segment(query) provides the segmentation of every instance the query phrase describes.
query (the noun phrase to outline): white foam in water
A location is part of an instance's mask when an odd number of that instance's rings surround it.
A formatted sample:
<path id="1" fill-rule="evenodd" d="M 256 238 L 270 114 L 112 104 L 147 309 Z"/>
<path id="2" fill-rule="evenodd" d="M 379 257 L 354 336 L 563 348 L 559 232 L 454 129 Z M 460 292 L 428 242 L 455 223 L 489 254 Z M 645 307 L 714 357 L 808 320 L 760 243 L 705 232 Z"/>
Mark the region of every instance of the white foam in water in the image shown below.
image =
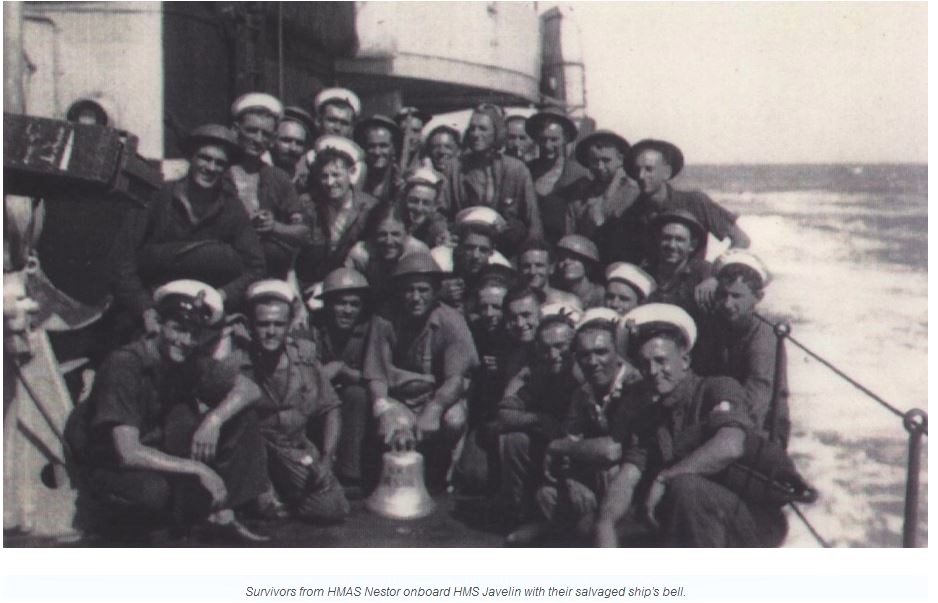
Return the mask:
<path id="1" fill-rule="evenodd" d="M 927 409 L 927 273 L 907 266 L 868 259 L 890 243 L 858 234 L 858 224 L 838 223 L 826 214 L 843 203 L 845 194 L 792 192 L 731 195 L 714 195 L 714 199 L 741 214 L 739 224 L 753 240 L 753 251 L 763 258 L 774 278 L 761 307 L 764 314 L 791 320 L 795 338 L 903 411 L 915 407 Z M 788 349 L 790 400 L 794 431 L 790 449 L 802 473 L 821 491 L 821 500 L 802 509 L 821 534 L 836 546 L 899 546 L 901 542 L 907 438 L 900 420 L 789 343 Z M 791 530 L 785 546 L 816 546 L 816 541 L 793 514 L 789 515 Z M 922 472 L 921 545 L 927 545 L 927 470 Z M 805 220 L 805 214 L 825 214 L 818 220 Z M 745 215 L 758 204 L 759 215 Z M 859 213 L 853 205 L 849 214 Z"/>

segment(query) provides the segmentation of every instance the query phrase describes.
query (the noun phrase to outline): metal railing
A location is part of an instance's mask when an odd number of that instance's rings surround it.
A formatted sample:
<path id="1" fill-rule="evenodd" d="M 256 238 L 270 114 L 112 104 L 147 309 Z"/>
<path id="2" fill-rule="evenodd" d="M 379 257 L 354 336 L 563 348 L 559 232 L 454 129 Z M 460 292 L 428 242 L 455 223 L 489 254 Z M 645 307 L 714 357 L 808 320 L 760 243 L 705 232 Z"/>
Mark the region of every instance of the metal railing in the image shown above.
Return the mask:
<path id="1" fill-rule="evenodd" d="M 773 391 L 773 407 L 770 411 L 770 432 L 774 437 L 775 421 L 775 404 L 780 388 L 779 373 L 785 368 L 781 366 L 786 339 L 794 345 L 893 414 L 902 419 L 902 424 L 908 434 L 908 450 L 902 543 L 903 547 L 912 548 L 917 546 L 917 534 L 922 445 L 923 436 L 928 436 L 928 419 L 926 411 L 916 408 L 903 412 L 851 377 L 833 364 L 810 349 L 791 335 L 791 326 L 783 321 L 776 323 L 756 313 L 757 318 L 772 327 L 777 340 L 775 375 Z M 829 543 L 820 535 L 794 503 L 789 504 L 822 546 L 829 547 Z"/>

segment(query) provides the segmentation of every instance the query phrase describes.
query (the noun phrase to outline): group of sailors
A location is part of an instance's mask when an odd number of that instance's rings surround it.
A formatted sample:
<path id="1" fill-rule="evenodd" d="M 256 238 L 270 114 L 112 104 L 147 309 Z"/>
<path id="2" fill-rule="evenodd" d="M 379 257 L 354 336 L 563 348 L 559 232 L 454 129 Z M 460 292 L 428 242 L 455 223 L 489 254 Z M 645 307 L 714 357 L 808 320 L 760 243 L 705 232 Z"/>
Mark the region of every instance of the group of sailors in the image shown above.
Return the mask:
<path id="1" fill-rule="evenodd" d="M 770 276 L 732 214 L 699 191 L 679 191 L 669 184 L 685 164 L 681 150 L 670 142 L 650 139 L 631 144 L 620 134 L 603 128 L 581 137 L 575 122 L 554 106 L 524 118 L 487 103 L 474 108 L 464 133 L 446 124 L 424 132 L 431 116 L 411 106 L 393 116 L 362 116 L 359 98 L 350 90 L 330 87 L 317 96 L 311 113 L 262 93 L 245 94 L 231 106 L 231 124 L 202 124 L 184 142 L 188 173 L 162 187 L 144 208 L 130 208 L 112 249 L 116 347 L 99 366 L 91 392 L 68 424 L 82 487 L 108 516 L 106 524 L 127 531 L 168 521 L 180 526 L 203 522 L 220 533 L 248 541 L 266 540 L 245 517 L 341 522 L 350 514 L 349 499 L 368 495 L 380 476 L 382 453 L 416 448 L 424 456 L 428 489 L 483 496 L 513 545 L 525 545 L 558 536 L 606 546 L 631 544 L 636 533 L 665 546 L 754 546 L 779 543 L 786 529 L 779 507 L 749 500 L 721 477 L 757 440 L 786 445 L 789 434 L 784 362 L 777 363 L 774 331 L 754 314 Z M 731 246 L 712 264 L 705 259 L 709 234 Z"/>

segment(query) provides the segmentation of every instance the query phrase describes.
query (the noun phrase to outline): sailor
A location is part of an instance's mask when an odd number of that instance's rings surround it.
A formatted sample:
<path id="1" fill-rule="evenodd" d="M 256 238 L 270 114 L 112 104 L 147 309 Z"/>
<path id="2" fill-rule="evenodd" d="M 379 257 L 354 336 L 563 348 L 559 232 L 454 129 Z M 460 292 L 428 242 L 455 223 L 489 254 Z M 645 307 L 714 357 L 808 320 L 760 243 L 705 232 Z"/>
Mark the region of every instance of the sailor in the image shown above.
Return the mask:
<path id="1" fill-rule="evenodd" d="M 617 261 L 606 268 L 605 307 L 612 309 L 622 317 L 639 304 L 643 303 L 656 288 L 656 284 L 654 278 L 642 269 L 632 264 Z"/>
<path id="2" fill-rule="evenodd" d="M 508 290 L 508 283 L 491 272 L 475 291 L 469 305 L 475 309 L 469 318 L 469 328 L 481 362 L 471 375 L 472 388 L 468 400 L 468 431 L 455 472 L 456 485 L 461 493 L 490 491 L 497 471 L 497 449 L 493 425 L 496 405 L 503 389 L 501 370 L 512 343 L 505 330 L 504 309 L 504 299 Z"/>
<path id="3" fill-rule="evenodd" d="M 705 329 L 706 338 L 701 338 L 701 345 L 707 352 L 700 355 L 711 361 L 706 374 L 731 376 L 742 384 L 748 398 L 751 422 L 767 436 L 787 448 L 790 430 L 787 377 L 787 364 L 783 346 L 781 362 L 777 363 L 777 339 L 772 327 L 756 315 L 756 307 L 763 298 L 765 286 L 770 282 L 770 276 L 761 260 L 747 250 L 730 249 L 716 259 L 713 271 L 719 283 L 716 295 L 715 313 L 707 316 L 709 328 Z"/>
<path id="4" fill-rule="evenodd" d="M 311 170 L 308 191 L 300 198 L 311 232 L 311 242 L 301 250 L 296 262 L 296 275 L 304 287 L 321 280 L 331 271 L 343 265 L 349 252 L 362 237 L 370 212 L 379 203 L 374 197 L 354 189 L 351 182 L 352 169 L 362 156 L 362 151 L 352 140 L 338 136 L 330 135 L 319 138 L 314 145 L 316 161 Z"/>
<path id="5" fill-rule="evenodd" d="M 243 95 L 232 104 L 231 113 L 241 153 L 241 159 L 229 167 L 228 174 L 234 183 L 239 197 L 249 215 L 263 246 L 268 275 L 284 278 L 291 269 L 299 247 L 307 242 L 309 234 L 295 188 L 288 175 L 281 170 L 264 162 L 263 158 L 273 142 L 283 107 L 279 100 L 267 94 L 254 92 Z"/>
<path id="6" fill-rule="evenodd" d="M 356 118 L 361 112 L 361 102 L 355 93 L 348 89 L 332 87 L 324 89 L 317 94 L 314 100 L 315 123 L 319 136 L 332 135 L 351 139 Z"/>
<path id="7" fill-rule="evenodd" d="M 449 173 L 458 159 L 461 141 L 461 134 L 456 128 L 443 124 L 432 129 L 427 136 L 424 153 L 430 160 L 433 168 L 438 172 L 444 175 Z"/>
<path id="8" fill-rule="evenodd" d="M 478 356 L 467 325 L 461 314 L 438 301 L 442 271 L 429 253 L 416 253 L 403 257 L 393 275 L 395 308 L 389 318 L 375 317 L 369 337 L 364 372 L 371 398 L 379 438 L 386 447 L 408 447 L 419 440 L 426 460 L 428 487 L 441 489 L 445 484 L 453 450 L 465 431 L 467 418 L 466 399 L 468 377 L 478 364 Z"/>
<path id="9" fill-rule="evenodd" d="M 544 229 L 544 236 L 549 243 L 554 244 L 563 236 L 574 231 L 566 229 L 568 206 L 590 173 L 577 161 L 573 161 L 567 154 L 567 145 L 577 139 L 578 129 L 574 123 L 561 108 L 548 107 L 531 116 L 525 123 L 525 130 L 537 144 L 538 158 L 528 164 L 534 184 Z"/>
<path id="10" fill-rule="evenodd" d="M 633 402 L 625 395 L 633 370 L 617 352 L 615 326 L 604 308 L 586 311 L 578 326 L 573 345 L 573 354 L 584 378 L 571 397 L 561 430 L 546 446 L 544 465 L 546 482 L 537 491 L 535 498 L 539 519 L 509 535 L 508 544 L 524 544 L 541 535 L 549 528 L 581 537 L 588 536 L 600 498 L 620 459 L 622 447 L 618 434 L 625 433 L 637 410 Z"/>
<path id="11" fill-rule="evenodd" d="M 711 276 L 711 265 L 696 253 L 706 236 L 704 228 L 691 213 L 684 210 L 668 210 L 657 215 L 652 227 L 658 234 L 658 247 L 652 260 L 643 264 L 650 274 L 654 276 L 656 284 L 655 291 L 649 295 L 649 301 L 678 305 L 693 316 L 700 316 L 703 310 L 698 307 L 695 291 Z"/>
<path id="12" fill-rule="evenodd" d="M 162 286 L 153 294 L 158 330 L 155 336 L 142 338 L 113 352 L 99 369 L 89 401 L 79 407 L 67 426 L 68 440 L 77 460 L 83 487 L 110 512 L 109 525 L 119 533 L 171 521 L 180 526 L 203 520 L 229 536 L 248 541 L 266 540 L 243 526 L 233 512 L 255 500 L 267 487 L 264 446 L 251 404 L 261 394 L 257 386 L 238 372 L 236 363 L 215 360 L 210 352 L 219 337 L 224 310 L 221 292 L 194 280 L 176 280 Z"/>
<path id="13" fill-rule="evenodd" d="M 508 257 L 513 257 L 526 239 L 542 237 L 542 225 L 532 180 L 527 168 L 521 161 L 503 154 L 501 149 L 504 144 L 505 134 L 504 118 L 500 108 L 493 105 L 485 104 L 476 108 L 472 113 L 464 139 L 465 151 L 448 175 L 440 205 L 448 219 L 454 219 L 458 212 L 469 207 L 481 205 L 494 209 L 507 221 L 508 225 L 500 250 Z"/>
<path id="14" fill-rule="evenodd" d="M 293 106 L 284 107 L 284 114 L 278 125 L 274 141 L 270 151 L 273 164 L 285 172 L 291 179 L 299 195 L 305 190 L 308 173 L 308 166 L 304 158 L 312 139 L 311 134 L 313 126 L 313 119 L 306 111 L 299 107 Z"/>
<path id="15" fill-rule="evenodd" d="M 419 167 L 406 174 L 403 189 L 401 193 L 401 203 L 406 221 L 408 233 L 431 248 L 449 243 L 451 238 L 448 229 L 445 217 L 437 211 L 437 203 L 443 184 L 443 176 L 433 168 L 427 167 Z"/>
<path id="16" fill-rule="evenodd" d="M 648 304 L 635 309 L 626 318 L 631 322 L 630 351 L 642 374 L 643 383 L 636 397 L 648 396 L 648 401 L 623 439 L 626 443 L 621 464 L 600 505 L 595 531 L 596 543 L 602 546 L 615 546 L 618 542 L 616 526 L 634 504 L 638 513 L 657 530 L 658 542 L 665 546 L 697 546 L 704 547 L 759 546 L 757 528 L 748 504 L 716 480 L 720 472 L 744 454 L 746 437 L 751 430 L 746 394 L 734 379 L 727 377 L 700 378 L 690 370 L 690 353 L 697 338 L 697 328 L 692 318 L 679 307 L 667 304 Z"/>
<path id="17" fill-rule="evenodd" d="M 342 431 L 336 451 L 335 474 L 342 483 L 349 486 L 361 485 L 369 470 L 375 473 L 377 467 L 365 467 L 367 434 L 371 427 L 371 410 L 366 384 L 363 373 L 367 340 L 371 329 L 374 300 L 368 282 L 362 274 L 347 268 L 339 268 L 328 274 L 323 282 L 321 296 L 323 303 L 323 311 L 314 315 L 312 328 L 317 354 L 325 375 L 329 378 L 341 401 Z"/>
<path id="18" fill-rule="evenodd" d="M 729 237 L 731 247 L 749 247 L 750 239 L 736 224 L 737 216 L 714 202 L 702 191 L 681 191 L 675 189 L 668 183 L 680 173 L 684 165 L 684 155 L 677 146 L 667 141 L 646 139 L 631 147 L 625 165 L 628 175 L 638 183 L 641 192 L 638 199 L 628 208 L 619 221 L 617 238 L 619 242 L 614 251 L 605 261 L 625 261 L 637 264 L 654 256 L 657 233 L 652 227 L 658 214 L 664 211 L 678 209 L 690 212 L 703 227 L 705 232 L 713 234 L 719 241 Z M 705 237 L 696 252 L 701 259 L 706 256 L 707 241 Z M 708 284 L 707 297 L 712 298 L 715 282 Z"/>
<path id="19" fill-rule="evenodd" d="M 394 121 L 383 115 L 374 115 L 357 123 L 354 130 L 354 138 L 365 154 L 366 175 L 362 185 L 363 191 L 373 196 L 381 203 L 389 203 L 396 201 L 400 190 L 403 186 L 402 174 L 398 159 L 402 150 L 404 135 L 402 131 Z"/>
<path id="20" fill-rule="evenodd" d="M 501 501 L 515 524 L 532 517 L 534 493 L 541 480 L 545 450 L 549 443 L 562 435 L 562 425 L 567 416 L 571 398 L 580 384 L 574 373 L 572 345 L 576 328 L 570 317 L 561 313 L 542 317 L 536 332 L 534 362 L 515 376 L 507 386 L 498 405 L 496 429 L 500 433 L 498 447 L 500 457 Z"/>
<path id="21" fill-rule="evenodd" d="M 367 279 L 376 300 L 388 300 L 391 292 L 389 284 L 391 276 L 402 257 L 410 253 L 419 252 L 429 252 L 429 248 L 422 242 L 407 233 L 403 211 L 399 204 L 381 204 L 371 211 L 364 230 L 365 239 L 354 245 L 345 260 L 345 266 L 363 274 Z"/>
<path id="22" fill-rule="evenodd" d="M 563 237 L 557 244 L 556 280 L 558 288 L 574 295 L 579 299 L 582 308 L 587 309 L 602 306 L 604 302 L 605 292 L 603 287 L 594 281 L 596 272 L 600 266 L 600 259 L 596 245 L 584 236 L 575 234 Z"/>
<path id="23" fill-rule="evenodd" d="M 518 260 L 518 266 L 520 278 L 525 285 L 542 290 L 545 303 L 557 303 L 570 306 L 582 311 L 582 302 L 575 295 L 550 286 L 549 279 L 555 268 L 552 258 L 551 246 L 542 240 L 533 240 L 527 242 L 521 249 Z"/>
<path id="24" fill-rule="evenodd" d="M 160 330 L 151 291 L 158 286 L 175 279 L 194 278 L 218 288 L 229 310 L 236 311 L 240 308 L 247 285 L 265 276 L 265 261 L 259 238 L 230 181 L 223 176 L 231 160 L 239 157 L 240 149 L 232 132 L 225 126 L 210 124 L 195 129 L 183 143 L 191 166 L 184 179 L 164 184 L 146 206 L 129 210 L 117 235 L 112 254 L 115 263 L 113 285 L 118 307 L 139 321 L 141 317 L 147 331 L 155 334 Z"/>
<path id="25" fill-rule="evenodd" d="M 545 302 L 542 290 L 520 285 L 510 289 L 506 295 L 504 302 L 506 330 L 512 345 L 500 368 L 499 395 L 503 392 L 506 385 L 523 369 L 531 364 L 534 358 L 534 347 L 537 330 L 541 317 L 541 309 Z"/>
<path id="26" fill-rule="evenodd" d="M 453 307 L 467 311 L 467 303 L 472 293 L 479 285 L 482 272 L 493 256 L 502 257 L 496 250 L 496 245 L 506 228 L 506 221 L 493 209 L 485 207 L 471 207 L 460 212 L 456 217 L 454 227 L 457 242 L 455 247 L 439 246 L 433 249 L 434 258 L 438 258 L 438 263 L 448 264 L 446 272 L 452 273 L 444 280 L 441 300 Z M 452 260 L 446 259 L 447 254 Z"/>
<path id="27" fill-rule="evenodd" d="M 407 106 L 400 109 L 395 116 L 395 122 L 404 135 L 403 148 L 401 159 L 401 167 L 404 172 L 420 167 L 420 152 L 422 144 L 422 131 L 424 127 L 433 117 L 430 113 L 411 106 Z"/>
<path id="28" fill-rule="evenodd" d="M 340 401 L 316 356 L 315 346 L 311 340 L 290 335 L 290 329 L 299 301 L 293 287 L 285 281 L 270 279 L 254 283 L 247 292 L 251 338 L 247 350 L 240 350 L 243 374 L 258 384 L 262 393 L 255 405 L 258 414 L 260 430 L 266 444 L 268 472 L 271 488 L 260 497 L 262 514 L 271 517 L 285 517 L 288 513 L 307 521 L 334 523 L 345 519 L 351 509 L 333 472 L 341 428 Z M 322 425 L 321 450 L 306 436 L 309 425 L 316 418 Z"/>
<path id="29" fill-rule="evenodd" d="M 526 124 L 527 119 L 524 115 L 508 115 L 505 120 L 506 128 L 505 154 L 527 163 L 535 159 L 536 155 L 536 148 L 534 142 L 531 137 L 527 132 Z"/>
<path id="30" fill-rule="evenodd" d="M 578 162 L 589 169 L 591 179 L 578 189 L 568 205 L 566 232 L 579 234 L 596 241 L 603 263 L 609 263 L 615 254 L 615 246 L 621 242 L 616 240 L 615 225 L 624 213 L 634 202 L 639 194 L 639 188 L 627 175 L 623 165 L 631 147 L 625 138 L 610 130 L 599 130 L 590 134 L 577 143 L 575 155 Z"/>

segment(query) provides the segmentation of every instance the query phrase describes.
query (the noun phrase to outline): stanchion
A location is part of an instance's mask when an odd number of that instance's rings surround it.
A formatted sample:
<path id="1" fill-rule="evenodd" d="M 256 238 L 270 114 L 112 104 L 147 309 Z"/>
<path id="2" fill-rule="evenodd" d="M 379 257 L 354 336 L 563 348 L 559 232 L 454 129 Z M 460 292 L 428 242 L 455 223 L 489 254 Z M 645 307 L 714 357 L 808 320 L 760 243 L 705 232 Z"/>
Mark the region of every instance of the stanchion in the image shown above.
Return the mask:
<path id="1" fill-rule="evenodd" d="M 905 413 L 903 420 L 903 425 L 909 434 L 909 442 L 903 534 L 903 548 L 913 548 L 917 546 L 918 509 L 922 435 L 927 433 L 927 413 L 919 409 L 912 409 Z"/>

